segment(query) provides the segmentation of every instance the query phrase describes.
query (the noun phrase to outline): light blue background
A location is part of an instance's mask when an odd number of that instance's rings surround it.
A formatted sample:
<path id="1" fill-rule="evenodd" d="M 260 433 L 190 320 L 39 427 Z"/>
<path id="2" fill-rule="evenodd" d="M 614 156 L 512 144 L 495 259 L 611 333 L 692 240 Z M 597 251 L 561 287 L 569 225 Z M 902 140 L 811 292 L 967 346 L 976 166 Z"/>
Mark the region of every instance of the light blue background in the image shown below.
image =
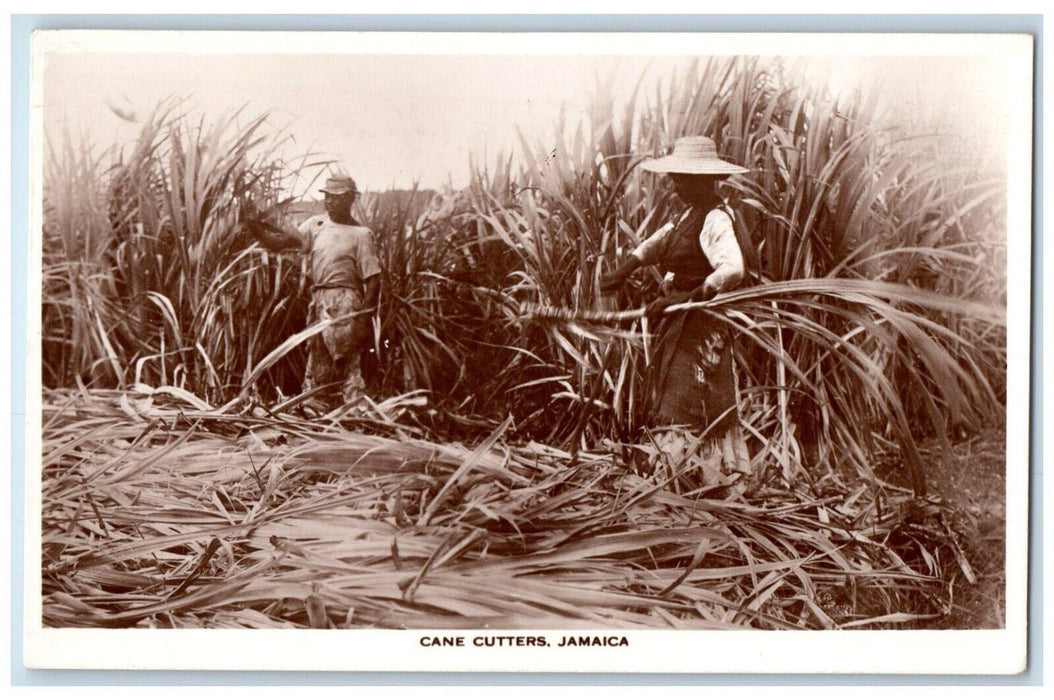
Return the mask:
<path id="1" fill-rule="evenodd" d="M 957 676 L 821 675 L 809 674 L 776 676 L 719 674 L 525 674 L 240 672 L 124 671 L 42 671 L 25 669 L 22 662 L 23 561 L 26 319 L 26 271 L 28 267 L 29 73 L 30 33 L 36 29 L 287 30 L 432 31 L 581 31 L 588 32 L 639 31 L 690 32 L 879 32 L 1006 33 L 1031 34 L 1035 39 L 1035 76 L 1033 193 L 1042 193 L 1042 16 L 1038 15 L 643 15 L 415 15 L 393 16 L 315 15 L 307 16 L 251 15 L 13 15 L 11 19 L 12 113 L 11 158 L 11 556 L 11 685 L 591 685 L 595 684 L 666 685 L 1043 685 L 1042 445 L 1035 427 L 1042 425 L 1042 205 L 1038 196 L 1033 203 L 1032 416 L 1030 482 L 1029 670 L 1015 677 Z"/>

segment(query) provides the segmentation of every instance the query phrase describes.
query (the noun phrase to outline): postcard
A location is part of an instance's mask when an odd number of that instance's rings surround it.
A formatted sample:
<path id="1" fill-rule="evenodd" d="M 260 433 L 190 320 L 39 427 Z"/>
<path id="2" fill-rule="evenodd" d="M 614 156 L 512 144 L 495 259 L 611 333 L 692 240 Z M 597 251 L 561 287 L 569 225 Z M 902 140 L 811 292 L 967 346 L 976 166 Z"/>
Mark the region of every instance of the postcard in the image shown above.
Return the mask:
<path id="1" fill-rule="evenodd" d="M 33 34 L 27 368 L 25 661 L 28 668 L 749 673 L 1021 673 L 1026 656 L 1033 41 L 1026 35 L 860 34 L 222 32 L 49 30 Z"/>

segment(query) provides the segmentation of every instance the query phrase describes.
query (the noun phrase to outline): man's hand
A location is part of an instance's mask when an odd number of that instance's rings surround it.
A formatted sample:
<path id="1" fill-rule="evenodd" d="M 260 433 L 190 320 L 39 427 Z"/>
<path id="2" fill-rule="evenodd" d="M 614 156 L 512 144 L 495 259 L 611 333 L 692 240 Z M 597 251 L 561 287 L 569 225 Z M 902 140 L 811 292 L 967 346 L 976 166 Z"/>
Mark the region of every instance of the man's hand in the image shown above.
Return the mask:
<path id="1" fill-rule="evenodd" d="M 233 231 L 233 246 L 237 251 L 250 245 L 257 239 L 253 231 L 251 221 L 243 220 L 235 224 Z"/>
<path id="2" fill-rule="evenodd" d="M 249 218 L 244 218 L 239 221 L 237 239 L 240 242 L 246 233 L 262 246 L 276 252 L 283 252 L 301 249 L 305 241 L 298 233 L 291 230 L 287 230 L 261 219 Z"/>
<path id="3" fill-rule="evenodd" d="M 363 313 L 354 318 L 352 322 L 352 326 L 351 343 L 356 352 L 366 349 L 372 344 L 373 338 L 373 333 L 372 314 L 368 313 Z"/>

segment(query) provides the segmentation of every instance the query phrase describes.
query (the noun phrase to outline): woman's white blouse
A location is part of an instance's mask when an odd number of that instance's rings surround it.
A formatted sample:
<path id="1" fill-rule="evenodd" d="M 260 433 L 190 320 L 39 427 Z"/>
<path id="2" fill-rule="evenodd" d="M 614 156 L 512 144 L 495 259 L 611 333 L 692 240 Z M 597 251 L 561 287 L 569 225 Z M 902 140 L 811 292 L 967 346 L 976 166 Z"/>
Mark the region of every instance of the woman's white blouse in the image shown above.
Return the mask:
<path id="1" fill-rule="evenodd" d="M 709 212 L 705 218 L 699 237 L 700 248 L 715 270 L 706 279 L 706 285 L 718 291 L 735 286 L 741 281 L 745 273 L 743 256 L 737 241 L 731 217 L 724 209 L 715 208 Z M 661 228 L 639 245 L 632 253 L 644 265 L 653 265 L 660 262 L 661 251 L 665 249 L 665 238 L 675 230 L 676 225 L 671 223 Z M 681 220 L 688 215 L 687 211 L 682 215 Z"/>

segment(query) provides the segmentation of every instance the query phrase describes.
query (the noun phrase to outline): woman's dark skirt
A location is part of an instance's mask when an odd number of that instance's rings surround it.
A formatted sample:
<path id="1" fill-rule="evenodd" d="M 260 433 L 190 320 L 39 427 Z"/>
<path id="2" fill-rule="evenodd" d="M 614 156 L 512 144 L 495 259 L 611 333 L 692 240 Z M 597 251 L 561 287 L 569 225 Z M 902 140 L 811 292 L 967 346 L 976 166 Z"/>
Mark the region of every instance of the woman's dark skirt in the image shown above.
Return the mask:
<path id="1" fill-rule="evenodd" d="M 750 472 L 750 461 L 739 425 L 737 389 L 733 366 L 731 337 L 725 325 L 701 311 L 686 311 L 663 320 L 656 332 L 657 341 L 649 381 L 655 438 L 661 449 L 667 468 L 674 472 L 695 473 L 704 486 L 725 485 L 738 479 L 741 474 Z"/>

